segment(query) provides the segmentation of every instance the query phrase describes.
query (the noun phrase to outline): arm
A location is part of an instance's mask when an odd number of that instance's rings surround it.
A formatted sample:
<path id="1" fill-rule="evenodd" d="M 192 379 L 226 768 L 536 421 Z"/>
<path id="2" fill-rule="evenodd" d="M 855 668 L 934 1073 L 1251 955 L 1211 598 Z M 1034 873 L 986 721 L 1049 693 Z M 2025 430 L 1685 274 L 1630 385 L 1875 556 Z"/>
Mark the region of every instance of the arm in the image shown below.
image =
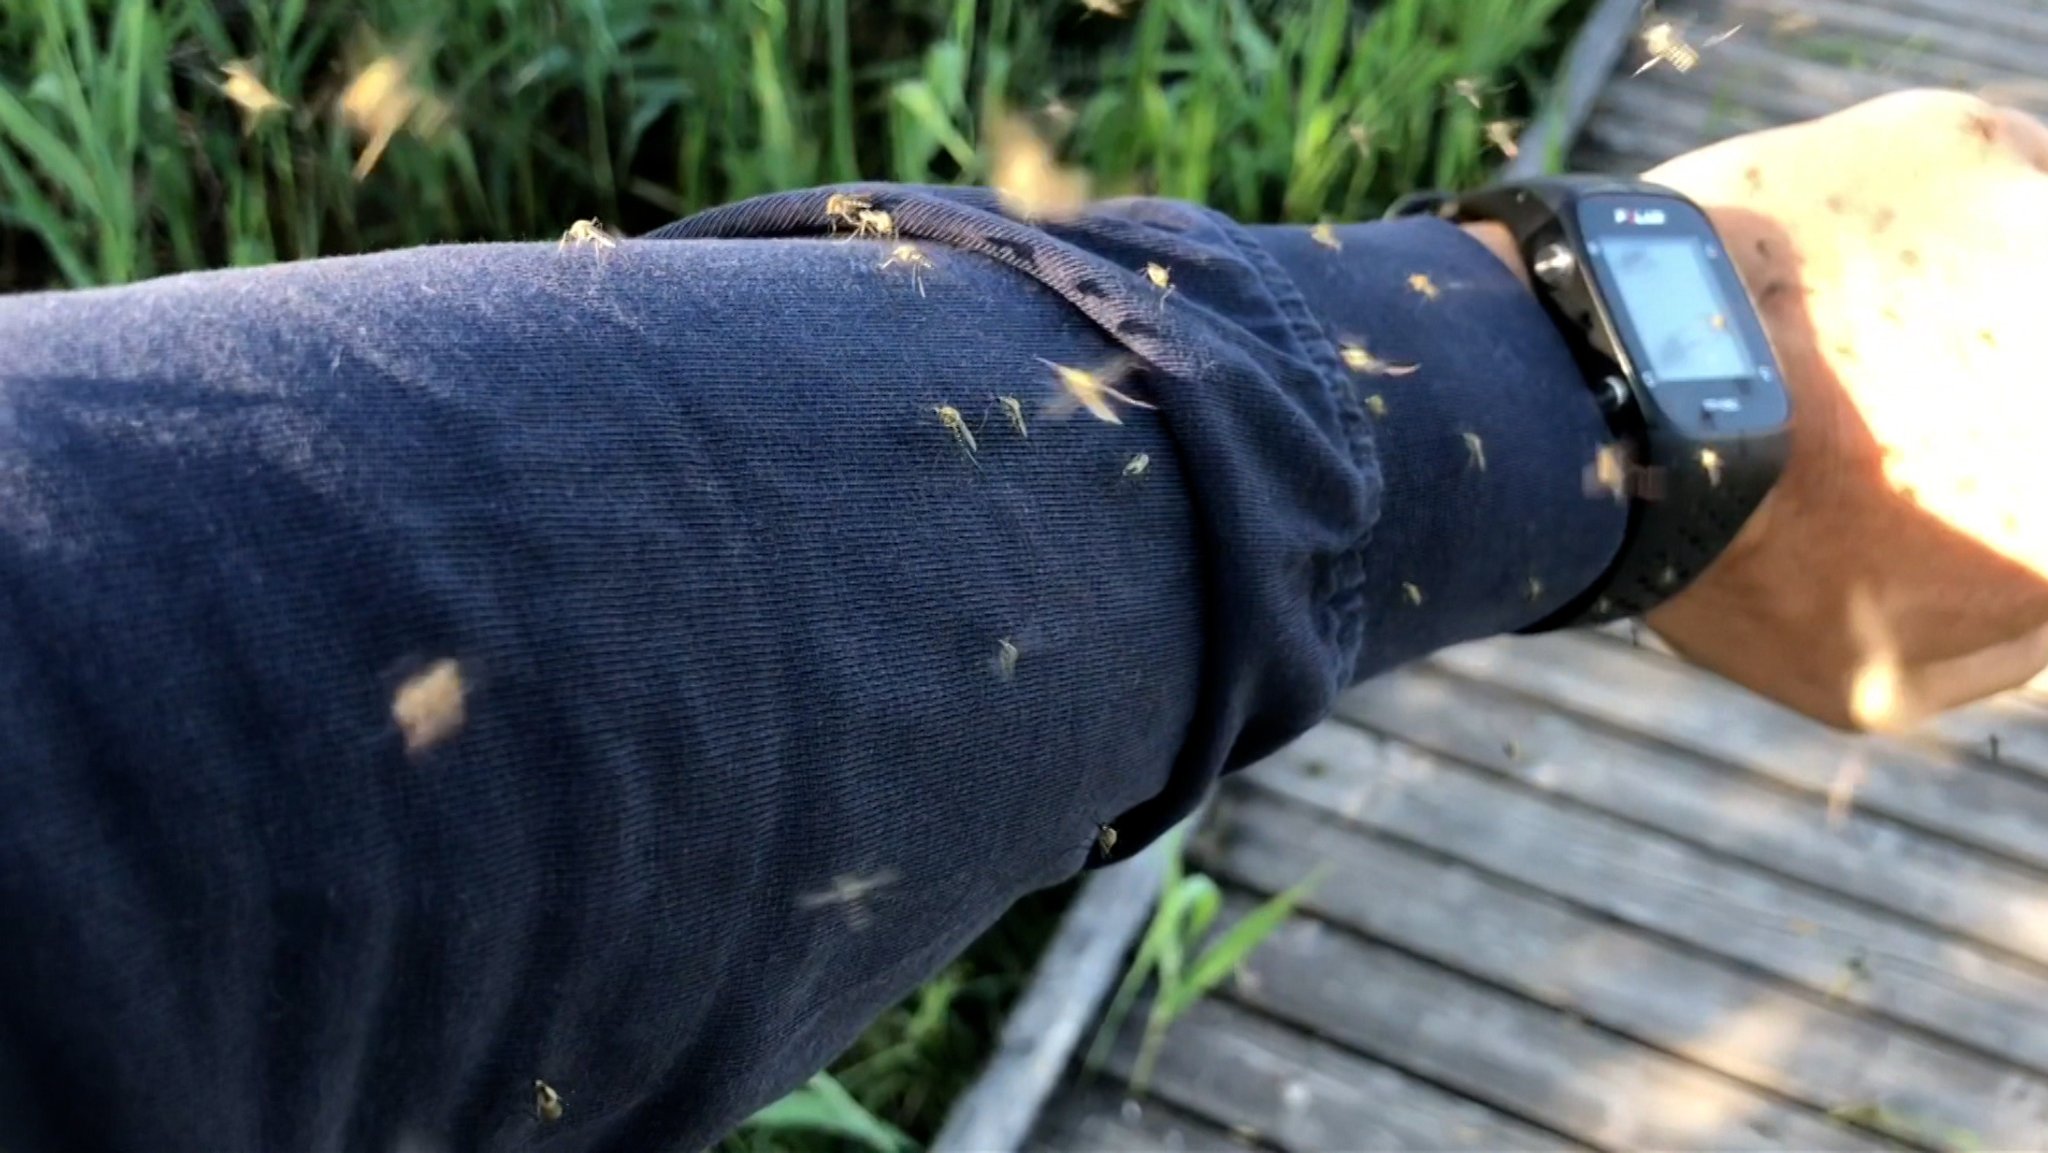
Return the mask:
<path id="1" fill-rule="evenodd" d="M 533 1081 L 558 1089 L 576 1148 L 695 1148 L 801 1080 L 1025 893 L 1083 869 L 1108 824 L 1120 859 L 1157 836 L 1217 777 L 1300 733 L 1353 681 L 1438 646 L 1532 621 L 1596 576 L 1618 542 L 1619 513 L 1578 488 L 1600 422 L 1536 305 L 1480 243 L 1434 220 L 1338 229 L 1339 252 L 1295 228 L 1248 229 L 1180 204 L 1128 201 L 1083 224 L 1029 228 L 995 216 L 978 193 L 885 187 L 874 196 L 930 265 L 886 264 L 896 243 L 824 239 L 823 190 L 747 203 L 612 250 L 528 245 L 427 249 L 0 302 L 0 730 L 11 794 L 0 810 L 0 919 L 12 932 L 0 993 L 0 1147 L 247 1150 L 505 1147 L 533 1126 Z M 1044 361 L 1095 370 L 1133 352 L 1158 368 L 1120 381 L 1119 425 L 1071 409 Z M 1349 341 L 1412 375 L 1357 373 L 1341 360 Z M 1149 261 L 1170 271 L 1168 298 L 1134 272 Z"/>

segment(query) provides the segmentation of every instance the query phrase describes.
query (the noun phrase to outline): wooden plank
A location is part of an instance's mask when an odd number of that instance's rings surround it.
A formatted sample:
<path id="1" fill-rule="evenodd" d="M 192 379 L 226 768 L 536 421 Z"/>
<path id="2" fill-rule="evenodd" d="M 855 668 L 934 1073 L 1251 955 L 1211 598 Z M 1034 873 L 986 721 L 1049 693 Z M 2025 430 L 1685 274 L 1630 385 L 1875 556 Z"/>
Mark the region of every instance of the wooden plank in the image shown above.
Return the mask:
<path id="1" fill-rule="evenodd" d="M 930 1147 L 931 1153 L 1008 1153 L 1019 1148 L 1109 989 L 1121 976 L 1124 960 L 1149 916 L 1161 884 L 1170 845 L 1162 838 L 1130 861 L 1097 872 L 1085 882 L 1033 972 L 1029 986 L 1005 1020 L 998 1046 L 984 1071 L 952 1106 L 942 1129 Z"/>
<path id="2" fill-rule="evenodd" d="M 1251 1139 L 1292 1149 L 1552 1150 L 1573 1148 L 1572 1143 L 1468 1099 L 1238 1006 L 1211 998 L 1197 1003 L 1175 1024 L 1159 1056 L 1150 1087 L 1150 1094 L 1181 1111 Z M 1108 1066 L 1120 1083 L 1130 1075 L 1138 1046 L 1142 1008 L 1122 1030 Z"/>
<path id="3" fill-rule="evenodd" d="M 1801 57 L 1795 48 L 1739 37 L 1714 48 L 1690 74 L 1662 68 L 1638 78 L 1617 78 L 1603 106 L 1625 119 L 1634 115 L 1638 92 L 1654 92 L 1690 103 L 1694 112 L 1681 123 L 1701 133 L 1717 124 L 1717 112 L 1741 111 L 1754 117 L 1737 123 L 1786 123 L 1822 116 L 1886 93 L 1913 87 L 2009 88 L 2021 105 L 2037 104 L 2036 94 L 2019 85 L 2027 77 L 1934 58 L 1902 59 L 1867 70 Z"/>
<path id="4" fill-rule="evenodd" d="M 1952 17 L 1922 15 L 1863 0 L 1724 0 L 1719 9 L 1723 22 L 1743 22 L 1763 29 L 1790 12 L 1814 19 L 1830 32 L 1868 38 L 1874 45 L 1915 45 L 1928 54 L 2021 74 L 2039 73 L 2042 59 L 2042 44 L 1983 30 Z"/>
<path id="5" fill-rule="evenodd" d="M 1648 82 L 1647 76 L 1643 82 L 1633 82 L 1625 93 L 1616 92 L 1586 129 L 1586 139 L 1607 148 L 1669 158 L 1729 137 L 1772 126 L 1772 120 L 1734 104 L 1719 106 L 1703 104 L 1694 94 L 1670 89 L 1666 84 Z"/>
<path id="6" fill-rule="evenodd" d="M 1090 1081 L 1063 1092 L 1048 1108 L 1028 1148 L 1034 1153 L 1158 1153 L 1163 1150 L 1173 1153 L 1246 1153 L 1261 1147 L 1158 1102 L 1130 1100 L 1106 1084 Z"/>
<path id="7" fill-rule="evenodd" d="M 1582 136 L 1579 144 L 1572 155 L 1571 171 L 1640 176 L 1669 157 L 1660 155 L 1645 155 L 1613 150 Z"/>
<path id="8" fill-rule="evenodd" d="M 1260 1009 L 1603 1149 L 1832 1149 L 1873 1147 L 1882 1143 L 1736 1082 L 1525 999 L 1467 980 L 1457 974 L 1307 917 L 1284 924 L 1248 961 L 1234 996 Z M 1241 914 L 1249 902 L 1233 902 L 1232 910 Z"/>
<path id="9" fill-rule="evenodd" d="M 1956 751 L 2048 782 L 2048 703 L 2025 691 L 2012 691 L 1944 713 L 1928 720 L 1920 730 L 1903 738 L 1918 743 L 1937 740 Z M 1646 627 L 1631 633 L 1625 623 L 1586 630 L 1584 636 L 1639 650 L 1640 659 L 1665 659 L 1688 665 Z"/>
<path id="10" fill-rule="evenodd" d="M 1840 49 L 1823 34 L 1812 37 L 1773 38 L 1740 36 L 1716 47 L 1712 63 L 1750 69 L 1764 75 L 1783 73 L 1786 84 L 1816 99 L 1855 102 L 1883 92 L 1912 87 L 1948 87 L 1973 90 L 1989 85 L 2018 85 L 2036 75 L 2029 72 L 2018 72 L 1959 61 L 1935 53 L 1914 51 L 1898 44 L 1872 45 L 1869 58 L 1855 62 L 1840 58 Z M 2017 91 L 2023 99 L 2029 90 L 2022 84 Z"/>
<path id="11" fill-rule="evenodd" d="M 1824 797 L 1794 795 L 1744 774 L 1439 671 L 1418 667 L 1377 679 L 1340 700 L 1338 715 L 1391 737 L 1584 806 L 1648 826 L 1666 835 L 1991 945 L 2048 967 L 2048 879 L 1853 808 L 1831 819 Z"/>
<path id="12" fill-rule="evenodd" d="M 2048 51 L 2048 0 L 1865 0 L 1897 11 L 1933 20 L 1952 23 L 1982 32 L 2032 41 Z"/>
<path id="13" fill-rule="evenodd" d="M 1539 115 L 1519 140 L 1520 152 L 1505 166 L 1504 179 L 1518 180 L 1540 174 L 1552 152 L 1567 156 L 1591 115 L 1602 90 L 1623 59 L 1636 32 L 1641 12 L 1641 0 L 1600 0 L 1575 37 L 1560 74 Z"/>
<path id="14" fill-rule="evenodd" d="M 1925 69 L 1915 70 L 1902 64 L 1869 71 L 1804 58 L 1762 39 L 1737 37 L 1715 48 L 1711 56 L 1691 75 L 1666 77 L 1677 87 L 1694 87 L 1705 98 L 1720 93 L 1783 123 L 1829 114 L 1883 94 L 1938 79 Z"/>
<path id="15" fill-rule="evenodd" d="M 2001 773 L 1964 754 L 1918 742 L 1870 736 L 1852 738 L 1772 704 L 1728 682 L 1678 662 L 1648 661 L 1590 638 L 1553 634 L 1462 646 L 1435 653 L 1429 660 L 1462 675 L 1497 684 L 1576 712 L 1726 762 L 1808 794 L 1825 797 L 1855 779 L 1854 804 L 1893 820 L 2048 872 L 2048 787 Z"/>
<path id="16" fill-rule="evenodd" d="M 1699 68 L 1685 74 L 1661 66 L 1639 77 L 1617 74 L 1603 95 L 1585 135 L 1613 146 L 1663 141 L 1654 155 L 1670 156 L 1699 145 L 1757 129 L 1817 117 L 1890 91 L 1921 85 L 1981 89 L 2023 107 L 2048 110 L 2048 86 L 2028 86 L 2030 75 L 1965 63 L 1939 56 L 1901 53 L 1897 44 L 1872 46 L 1886 56 L 1868 71 L 1802 57 L 1799 39 L 1739 35 L 1712 48 Z"/>
<path id="17" fill-rule="evenodd" d="M 1378 832 L 1433 849 L 1616 920 L 1638 926 L 1700 951 L 1771 972 L 1822 997 L 1835 996 L 1940 1036 L 1952 1038 L 2037 1071 L 2048 1071 L 2048 977 L 1961 941 L 1608 818 L 1494 781 L 1449 760 L 1346 726 L 1324 724 L 1272 759 L 1255 783 Z"/>
<path id="18" fill-rule="evenodd" d="M 1324 867 L 1331 879 L 1315 888 L 1305 906 L 1315 914 L 1489 983 L 1795 1101 L 1830 1110 L 1877 1103 L 1924 1126 L 1966 1129 L 2017 1147 L 2037 1147 L 2048 1105 L 2044 1082 L 1961 1050 L 1898 1032 L 1841 1004 L 1828 1002 L 1457 863 L 1344 827 L 1254 784 L 1229 789 L 1199 844 L 1201 867 L 1233 883 L 1274 891 Z M 1655 1111 L 1667 1092 L 1625 1092 L 1600 1080 L 1608 1069 L 1633 1064 L 1576 1052 L 1558 1037 L 1530 1041 L 1585 1077 L 1585 1085 L 1556 1073 L 1559 1083 L 1523 1092 L 1534 1101 L 1630 1102 Z M 1378 1001 L 1380 976 L 1368 981 L 1333 966 L 1325 973 L 1306 963 L 1282 974 L 1263 950 L 1251 963 L 1257 997 L 1321 995 Z M 1414 1046 L 1418 1037 L 1485 1047 L 1487 1039 L 1459 1041 L 1460 1030 L 1487 1032 L 1502 1025 L 1468 1014 L 1466 1022 L 1424 1028 L 1433 1018 L 1388 1030 L 1386 1044 Z M 1393 985 L 1394 1013 L 1432 1013 L 1436 992 Z M 1351 1010 L 1319 1001 L 1301 1010 L 1334 1019 Z M 1527 1013 L 1495 1010 L 1518 1029 L 1538 1029 Z M 1535 1114 L 1565 1125 L 1578 1113 Z M 1623 1147 L 1656 1147 L 1658 1141 L 1618 1140 Z"/>
<path id="19" fill-rule="evenodd" d="M 2025 694 L 2009 693 L 1970 706 L 1953 710 L 1930 720 L 1925 727 L 1927 735 L 1997 764 L 2028 773 L 2048 783 L 2048 704 Z"/>

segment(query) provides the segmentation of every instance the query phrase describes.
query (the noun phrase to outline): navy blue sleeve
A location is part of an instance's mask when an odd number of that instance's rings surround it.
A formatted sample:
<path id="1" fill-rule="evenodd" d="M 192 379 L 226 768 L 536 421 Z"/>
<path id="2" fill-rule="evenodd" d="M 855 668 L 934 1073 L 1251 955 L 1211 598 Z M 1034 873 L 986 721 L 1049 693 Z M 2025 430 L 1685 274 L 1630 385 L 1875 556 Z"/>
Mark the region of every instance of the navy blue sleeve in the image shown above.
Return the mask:
<path id="1" fill-rule="evenodd" d="M 1155 200 L 1112 202 L 1069 224 L 1018 224 L 979 191 L 876 186 L 797 192 L 720 209 L 619 245 L 489 245 L 414 250 L 0 301 L 0 866 L 0 1149 L 145 1151 L 683 1149 L 704 1145 L 822 1065 L 1024 894 L 1148 844 L 1215 781 L 1318 721 L 1347 684 L 1436 647 L 1525 624 L 1591 582 L 1619 543 L 1620 512 L 1578 487 L 1602 431 L 1565 350 L 1522 287 L 1470 238 L 1435 220 L 1308 230 L 1242 227 L 1206 210 Z M 892 236 L 833 237 L 832 193 L 862 195 Z"/>

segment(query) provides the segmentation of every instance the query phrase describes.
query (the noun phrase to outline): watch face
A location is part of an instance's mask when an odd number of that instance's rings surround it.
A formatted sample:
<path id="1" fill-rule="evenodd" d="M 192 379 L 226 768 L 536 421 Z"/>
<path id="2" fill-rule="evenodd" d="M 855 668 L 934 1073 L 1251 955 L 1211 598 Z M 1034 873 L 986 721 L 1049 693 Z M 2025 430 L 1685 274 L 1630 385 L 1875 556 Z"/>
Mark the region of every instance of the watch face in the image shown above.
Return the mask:
<path id="1" fill-rule="evenodd" d="M 1706 215 L 1685 200 L 1642 194 L 1605 194 L 1585 197 L 1578 205 L 1578 222 L 1593 278 L 1628 366 L 1644 389 L 1647 416 L 1694 440 L 1776 429 L 1788 419 L 1789 405 L 1775 358 L 1742 282 Z"/>
<path id="2" fill-rule="evenodd" d="M 1701 240 L 1689 236 L 1617 235 L 1601 241 L 1600 257 L 1641 347 L 1644 362 L 1639 367 L 1649 385 L 1736 379 L 1754 375 L 1756 367 L 1730 316 L 1733 308 L 1715 281 Z"/>

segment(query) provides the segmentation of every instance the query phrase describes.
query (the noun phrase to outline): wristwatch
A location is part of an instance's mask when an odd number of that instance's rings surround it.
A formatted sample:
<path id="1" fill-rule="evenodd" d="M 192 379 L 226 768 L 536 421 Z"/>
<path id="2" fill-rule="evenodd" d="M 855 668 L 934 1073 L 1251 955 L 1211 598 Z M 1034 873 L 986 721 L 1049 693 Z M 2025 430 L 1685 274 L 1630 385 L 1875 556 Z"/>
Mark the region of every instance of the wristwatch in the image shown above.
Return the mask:
<path id="1" fill-rule="evenodd" d="M 1617 557 L 1595 585 L 1521 633 L 1589 626 L 1644 613 L 1682 590 L 1724 551 L 1782 473 L 1788 456 L 1791 403 L 1776 356 L 1739 273 L 1705 211 L 1675 190 L 1651 183 L 1600 176 L 1548 176 L 1490 186 L 1464 194 L 1425 192 L 1401 199 L 1388 211 L 1390 217 L 1432 214 L 1457 223 L 1495 222 L 1513 234 L 1539 300 L 1570 346 L 1615 440 L 1588 469 L 1593 488 L 1629 505 L 1627 534 Z"/>

